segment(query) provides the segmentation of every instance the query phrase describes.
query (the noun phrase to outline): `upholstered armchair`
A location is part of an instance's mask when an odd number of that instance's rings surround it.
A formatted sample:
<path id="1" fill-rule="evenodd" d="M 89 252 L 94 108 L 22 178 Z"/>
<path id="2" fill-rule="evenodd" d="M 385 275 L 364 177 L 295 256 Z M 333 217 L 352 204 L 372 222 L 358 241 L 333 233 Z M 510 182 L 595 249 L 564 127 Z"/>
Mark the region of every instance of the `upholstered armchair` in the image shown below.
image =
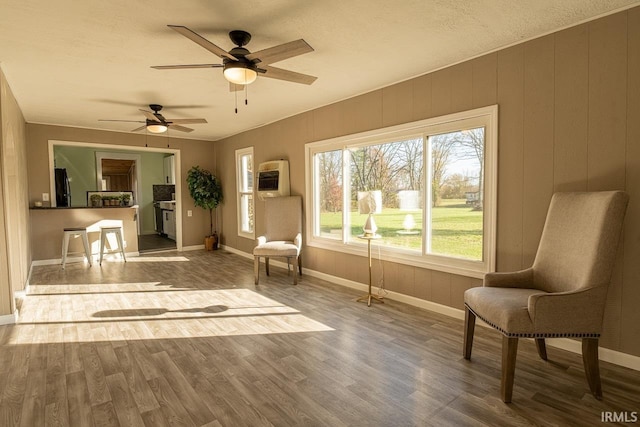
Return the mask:
<path id="1" fill-rule="evenodd" d="M 287 259 L 287 268 L 292 260 L 293 266 L 293 284 L 297 285 L 297 277 L 296 270 L 302 275 L 301 251 L 302 245 L 302 203 L 300 195 L 299 196 L 283 197 L 266 198 L 265 203 L 265 225 L 266 231 L 264 235 L 257 238 L 257 244 L 253 251 L 254 259 L 254 273 L 255 285 L 259 284 L 259 272 L 260 258 L 264 256 L 266 273 L 269 276 L 269 258 L 274 257 L 282 257 Z"/>
<path id="2" fill-rule="evenodd" d="M 536 256 L 532 268 L 510 273 L 490 273 L 485 276 L 483 286 L 467 290 L 464 295 L 465 308 L 464 357 L 470 360 L 476 316 L 502 333 L 502 375 L 501 388 L 502 400 L 507 404 L 512 397 L 518 338 L 534 338 L 539 356 L 547 361 L 545 338 L 569 337 L 582 339 L 583 364 L 590 390 L 597 399 L 602 398 L 598 358 L 598 342 L 602 327 L 605 304 L 629 196 L 620 190 L 606 192 L 556 193 L 552 198 Z"/>

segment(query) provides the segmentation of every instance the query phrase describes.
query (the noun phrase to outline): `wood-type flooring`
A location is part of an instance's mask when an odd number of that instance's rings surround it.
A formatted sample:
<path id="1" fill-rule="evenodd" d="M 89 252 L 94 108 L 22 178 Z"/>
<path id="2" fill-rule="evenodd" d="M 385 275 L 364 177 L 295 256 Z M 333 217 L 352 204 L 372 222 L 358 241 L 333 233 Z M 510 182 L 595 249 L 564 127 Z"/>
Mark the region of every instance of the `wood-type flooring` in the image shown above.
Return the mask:
<path id="1" fill-rule="evenodd" d="M 285 270 L 273 267 L 270 278 L 261 273 L 260 285 L 254 286 L 251 260 L 220 250 L 160 253 L 128 258 L 128 263 L 104 261 L 103 266 L 73 263 L 64 270 L 55 265 L 33 267 L 29 292 L 19 303 L 20 313 L 18 324 L 0 326 L 0 426 L 455 426 L 602 425 L 603 413 L 624 412 L 630 417 L 640 409 L 640 372 L 601 362 L 604 401 L 596 401 L 589 392 L 579 355 L 549 347 L 549 362 L 540 361 L 532 341 L 520 340 L 512 405 L 499 400 L 501 336 L 493 330 L 477 326 L 471 362 L 462 359 L 462 321 L 390 300 L 370 307 L 355 301 L 362 293 L 304 275 L 294 287 Z"/>

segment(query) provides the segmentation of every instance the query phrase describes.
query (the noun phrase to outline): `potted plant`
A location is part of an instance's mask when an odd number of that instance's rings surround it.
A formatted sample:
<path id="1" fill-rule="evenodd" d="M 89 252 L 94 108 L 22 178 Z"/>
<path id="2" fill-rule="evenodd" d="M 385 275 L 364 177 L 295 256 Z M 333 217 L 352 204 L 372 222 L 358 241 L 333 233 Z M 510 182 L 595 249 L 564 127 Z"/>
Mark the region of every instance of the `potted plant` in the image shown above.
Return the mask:
<path id="1" fill-rule="evenodd" d="M 102 196 L 99 194 L 92 194 L 90 197 L 90 202 L 92 207 L 102 207 Z"/>
<path id="2" fill-rule="evenodd" d="M 210 234 L 205 237 L 205 249 L 210 250 L 217 249 L 218 245 L 218 237 L 213 225 L 213 211 L 223 200 L 222 188 L 220 182 L 217 177 L 207 170 L 201 169 L 197 166 L 193 166 L 188 172 L 187 177 L 187 182 L 190 194 L 194 201 L 195 205 L 209 210 L 210 218 Z"/>
<path id="3" fill-rule="evenodd" d="M 119 197 L 121 206 L 129 206 L 131 195 L 128 193 L 122 193 Z"/>

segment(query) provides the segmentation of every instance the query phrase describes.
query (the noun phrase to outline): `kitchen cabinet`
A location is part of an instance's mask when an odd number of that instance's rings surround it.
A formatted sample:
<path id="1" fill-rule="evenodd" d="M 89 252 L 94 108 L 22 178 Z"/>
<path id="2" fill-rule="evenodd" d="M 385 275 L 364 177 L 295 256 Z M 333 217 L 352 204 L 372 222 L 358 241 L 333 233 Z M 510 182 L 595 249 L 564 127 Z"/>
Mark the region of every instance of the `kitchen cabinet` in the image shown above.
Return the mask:
<path id="1" fill-rule="evenodd" d="M 164 165 L 163 169 L 164 173 L 164 184 L 175 184 L 176 180 L 175 179 L 175 156 L 171 155 L 164 158 Z"/>
<path id="2" fill-rule="evenodd" d="M 176 239 L 176 223 L 175 212 L 170 210 L 163 210 L 163 231 L 169 239 L 174 240 Z"/>

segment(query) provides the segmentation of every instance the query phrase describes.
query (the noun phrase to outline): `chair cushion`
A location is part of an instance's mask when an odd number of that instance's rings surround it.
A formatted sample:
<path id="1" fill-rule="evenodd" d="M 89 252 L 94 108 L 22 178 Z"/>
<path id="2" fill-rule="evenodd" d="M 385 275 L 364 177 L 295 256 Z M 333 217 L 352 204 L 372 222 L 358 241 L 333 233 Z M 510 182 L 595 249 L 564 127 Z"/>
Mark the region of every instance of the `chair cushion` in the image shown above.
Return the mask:
<path id="1" fill-rule="evenodd" d="M 271 241 L 255 247 L 253 251 L 253 256 L 287 257 L 296 256 L 299 254 L 297 246 L 293 242 L 289 241 Z"/>
<path id="2" fill-rule="evenodd" d="M 537 289 L 519 288 L 505 288 L 477 287 L 466 290 L 464 294 L 465 305 L 481 319 L 509 337 L 534 336 L 534 326 L 528 310 L 528 300 L 531 295 L 545 293 Z"/>

